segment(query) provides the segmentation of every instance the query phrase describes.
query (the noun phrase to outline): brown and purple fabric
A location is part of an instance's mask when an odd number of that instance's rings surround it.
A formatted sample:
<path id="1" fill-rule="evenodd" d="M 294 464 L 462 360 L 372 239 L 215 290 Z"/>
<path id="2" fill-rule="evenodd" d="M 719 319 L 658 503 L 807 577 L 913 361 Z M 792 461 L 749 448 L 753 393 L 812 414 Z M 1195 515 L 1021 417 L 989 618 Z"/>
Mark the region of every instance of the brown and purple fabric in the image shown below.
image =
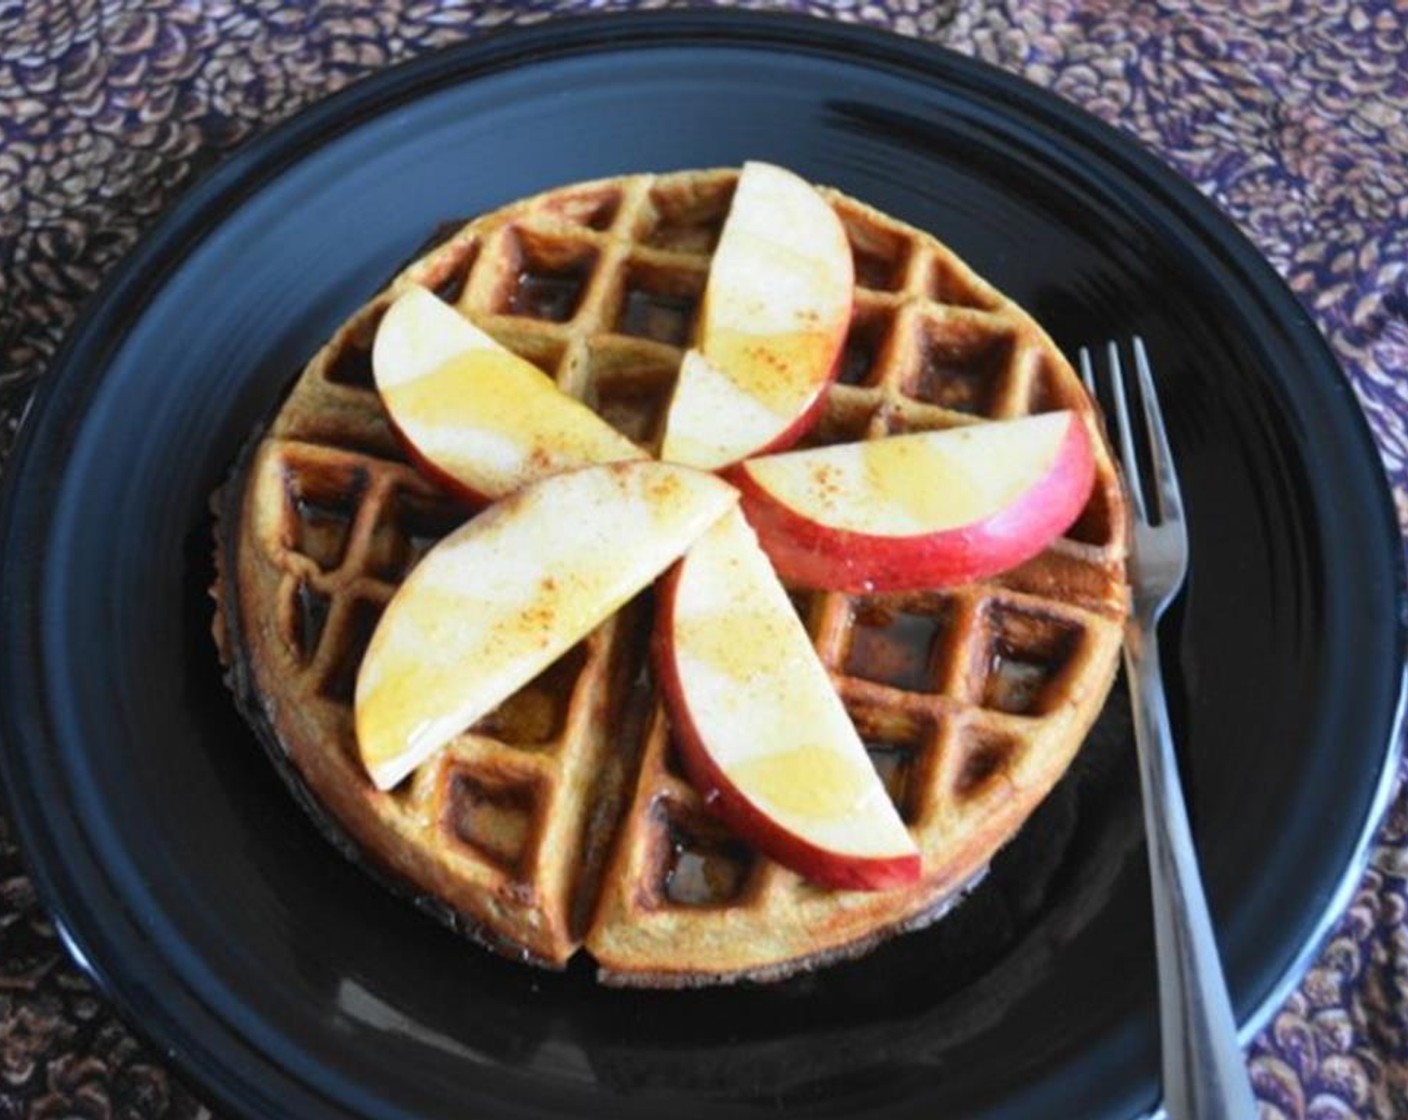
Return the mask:
<path id="1" fill-rule="evenodd" d="M 946 0 L 777 2 L 737 6 L 788 10 L 890 28 L 995 63 L 1075 102 L 1138 138 L 1198 186 L 1247 233 L 1310 309 L 1352 379 L 1379 441 L 1401 515 L 1408 522 L 1408 11 L 1402 0 Z M 320 97 L 395 62 L 506 24 L 537 22 L 567 12 L 687 5 L 652 2 L 439 3 L 428 0 L 0 0 L 0 470 L 26 403 L 81 304 L 119 257 L 195 176 L 252 135 Z M 1408 1115 L 1408 798 L 1400 794 L 1378 837 L 1363 883 L 1310 973 L 1252 1048 L 1251 1064 L 1264 1118 L 1388 1118 Z M 212 1115 L 123 1027 L 65 957 L 24 875 L 22 858 L 0 824 L 0 1117 L 148 1120 Z"/>

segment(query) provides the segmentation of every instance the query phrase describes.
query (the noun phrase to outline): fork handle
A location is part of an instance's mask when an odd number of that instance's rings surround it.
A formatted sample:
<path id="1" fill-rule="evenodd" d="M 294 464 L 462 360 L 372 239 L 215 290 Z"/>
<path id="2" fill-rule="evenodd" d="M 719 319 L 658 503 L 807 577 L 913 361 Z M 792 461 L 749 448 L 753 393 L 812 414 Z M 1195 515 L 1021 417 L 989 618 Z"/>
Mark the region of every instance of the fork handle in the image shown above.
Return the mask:
<path id="1" fill-rule="evenodd" d="M 1134 727 L 1138 749 L 1151 874 L 1159 989 L 1163 1089 L 1168 1120 L 1255 1120 L 1257 1112 L 1212 929 L 1179 779 L 1162 680 L 1154 617 L 1129 623 L 1124 650 L 1126 669 L 1133 686 Z"/>

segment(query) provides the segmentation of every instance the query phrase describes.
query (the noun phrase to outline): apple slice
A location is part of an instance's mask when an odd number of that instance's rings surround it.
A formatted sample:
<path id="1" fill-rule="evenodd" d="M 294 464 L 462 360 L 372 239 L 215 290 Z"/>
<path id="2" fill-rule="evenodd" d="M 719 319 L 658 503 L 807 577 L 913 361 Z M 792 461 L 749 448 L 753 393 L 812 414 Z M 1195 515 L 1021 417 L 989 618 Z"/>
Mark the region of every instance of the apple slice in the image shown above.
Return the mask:
<path id="1" fill-rule="evenodd" d="M 377 788 L 390 789 L 446 743 L 532 679 L 663 571 L 716 519 L 736 505 L 737 491 L 714 476 L 653 461 L 586 468 L 558 475 L 515 492 L 448 536 L 431 550 L 392 597 L 369 643 L 355 686 L 355 725 L 361 759 Z"/>
<path id="2" fill-rule="evenodd" d="M 755 453 L 791 445 L 815 420 L 825 389 L 834 377 L 851 314 L 854 279 L 852 256 L 844 227 L 830 205 L 810 184 L 792 173 L 764 163 L 751 162 L 744 165 L 710 268 L 702 306 L 698 353 L 686 357 L 668 414 L 660 457 L 711 471 Z"/>
<path id="3" fill-rule="evenodd" d="M 568 469 L 592 464 L 643 459 L 646 453 L 581 402 L 562 392 L 548 376 L 527 360 L 508 350 L 426 289 L 410 287 L 389 306 L 378 328 L 372 354 L 374 378 L 394 427 L 421 469 L 451 490 L 475 503 L 497 499 L 528 483 Z"/>
<path id="4" fill-rule="evenodd" d="M 1094 480 L 1094 461 L 1086 425 L 1077 413 L 1062 412 L 780 454 L 741 463 L 726 474 L 743 492 L 742 507 L 781 576 L 807 586 L 855 592 L 908 590 L 951 585 L 996 574 L 1036 555 L 1075 521 L 1090 496 Z"/>
<path id="5" fill-rule="evenodd" d="M 733 510 L 696 541 L 664 582 L 654 641 L 656 661 L 684 767 L 696 788 L 740 836 L 774 859 L 820 885 L 839 888 L 878 889 L 910 883 L 920 874 L 920 857 L 783 588 L 742 515 Z"/>

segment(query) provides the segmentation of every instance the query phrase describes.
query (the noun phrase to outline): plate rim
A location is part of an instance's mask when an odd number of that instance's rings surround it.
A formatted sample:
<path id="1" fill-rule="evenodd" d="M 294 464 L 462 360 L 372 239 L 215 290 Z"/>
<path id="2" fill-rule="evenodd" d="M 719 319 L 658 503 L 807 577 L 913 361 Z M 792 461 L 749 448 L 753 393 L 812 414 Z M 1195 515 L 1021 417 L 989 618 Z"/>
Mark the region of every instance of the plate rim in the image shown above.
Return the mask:
<path id="1" fill-rule="evenodd" d="M 41 597 L 34 559 L 45 552 L 49 533 L 18 533 L 23 523 L 52 528 L 52 501 L 61 472 L 33 477 L 30 459 L 61 460 L 109 363 L 167 278 L 236 209 L 306 154 L 365 120 L 454 84 L 471 82 L 507 69 L 631 46 L 792 48 L 951 87 L 955 95 L 997 95 L 1023 119 L 1096 150 L 1221 253 L 1254 298 L 1306 329 L 1300 346 L 1356 402 L 1350 418 L 1357 446 L 1376 466 L 1372 513 L 1391 540 L 1402 540 L 1387 475 L 1369 422 L 1326 338 L 1274 268 L 1228 215 L 1137 140 L 1053 92 L 981 60 L 891 31 L 794 13 L 715 9 L 570 15 L 527 26 L 499 28 L 385 68 L 317 100 L 243 143 L 192 182 L 112 267 L 76 317 L 24 411 L 0 488 L 0 603 L 10 621 L 0 635 L 0 683 L 8 684 L 13 664 L 23 664 L 25 648 L 40 650 Z M 324 1116 L 343 1115 L 342 1104 L 256 1046 L 192 992 L 178 993 L 201 1017 L 223 1029 L 223 1061 L 178 1029 L 182 1021 L 169 1015 L 170 987 L 157 995 L 91 948 L 105 941 L 90 904 L 73 898 L 60 883 L 72 876 L 59 854 L 74 842 L 59 842 L 45 830 L 64 827 L 25 805 L 24 790 L 35 787 L 28 752 L 50 732 L 48 719 L 35 714 L 47 698 L 43 689 L 29 691 L 29 709 L 19 718 L 10 703 L 0 707 L 0 796 L 37 896 L 70 956 L 128 1027 L 224 1110 L 240 1115 L 297 1115 L 262 1090 L 273 1081 L 301 1092 Z M 1408 700 L 1408 567 L 1402 546 L 1391 549 L 1395 693 L 1382 762 L 1350 859 L 1297 954 L 1239 1028 L 1243 1044 L 1250 1041 L 1295 987 L 1347 906 L 1368 864 L 1373 838 L 1391 799 L 1404 750 L 1403 723 Z M 259 1062 L 262 1086 L 231 1072 L 231 1050 Z M 181 986 L 180 976 L 155 949 L 149 954 L 167 986 Z"/>

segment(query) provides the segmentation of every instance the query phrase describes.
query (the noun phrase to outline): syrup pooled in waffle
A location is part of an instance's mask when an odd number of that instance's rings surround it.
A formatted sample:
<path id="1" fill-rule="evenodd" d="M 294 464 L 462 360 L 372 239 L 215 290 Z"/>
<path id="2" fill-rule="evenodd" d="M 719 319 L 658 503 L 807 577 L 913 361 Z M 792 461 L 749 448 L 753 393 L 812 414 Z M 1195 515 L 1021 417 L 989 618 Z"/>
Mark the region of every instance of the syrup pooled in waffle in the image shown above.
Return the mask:
<path id="1" fill-rule="evenodd" d="M 409 267 L 347 323 L 307 367 L 271 425 L 247 452 L 220 498 L 219 634 L 240 703 L 317 817 L 435 909 L 494 948 L 559 966 L 584 942 L 610 983 L 674 986 L 780 976 L 865 949 L 892 933 L 933 919 L 985 866 L 1065 770 L 1110 689 L 1126 607 L 1124 509 L 1116 475 L 1089 401 L 1067 363 L 1039 327 L 933 238 L 829 190 L 855 251 L 857 297 L 839 374 L 808 444 L 853 440 L 1068 408 L 1081 412 L 1096 438 L 1096 490 L 1074 529 L 1034 560 L 994 580 L 936 592 L 880 596 L 795 591 L 794 600 L 924 859 L 918 884 L 881 892 L 830 891 L 811 885 L 729 836 L 682 777 L 645 656 L 652 597 L 644 595 L 389 793 L 376 791 L 358 761 L 350 708 L 357 667 L 378 616 L 400 580 L 430 545 L 469 515 L 422 478 L 401 453 L 373 387 L 369 351 L 378 320 L 393 297 L 411 283 L 429 288 L 647 449 L 654 451 L 738 172 L 728 170 L 626 177 L 554 190 L 475 219 Z"/>

